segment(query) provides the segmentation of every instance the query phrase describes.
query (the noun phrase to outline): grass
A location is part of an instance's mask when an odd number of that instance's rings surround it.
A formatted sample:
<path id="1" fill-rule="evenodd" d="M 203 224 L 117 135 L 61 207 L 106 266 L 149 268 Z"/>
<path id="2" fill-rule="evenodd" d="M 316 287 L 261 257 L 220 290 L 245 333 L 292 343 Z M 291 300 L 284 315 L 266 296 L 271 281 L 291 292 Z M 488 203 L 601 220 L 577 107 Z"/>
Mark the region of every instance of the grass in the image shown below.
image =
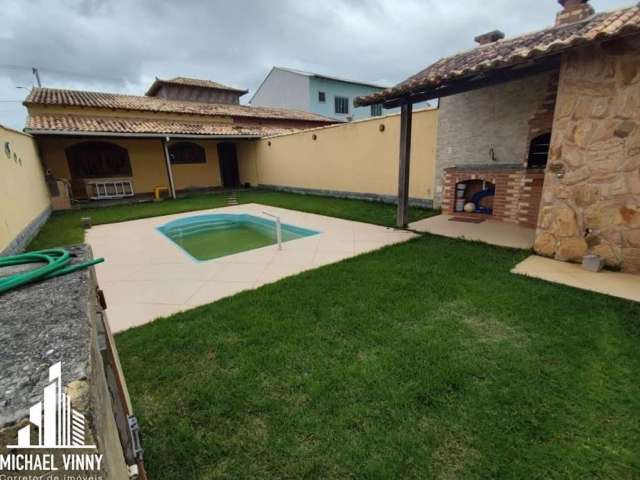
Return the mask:
<path id="1" fill-rule="evenodd" d="M 640 478 L 640 305 L 510 274 L 511 267 L 527 253 L 425 235 L 419 239 L 312 271 L 116 335 L 118 347 L 135 409 L 142 426 L 146 465 L 151 478 L 174 479 L 324 478 L 507 479 L 625 479 Z"/>
<path id="2" fill-rule="evenodd" d="M 226 205 L 226 196 L 222 194 L 208 194 L 173 200 L 106 207 L 81 209 L 53 214 L 37 236 L 29 246 L 29 251 L 80 243 L 84 241 L 84 231 L 81 226 L 80 219 L 89 216 L 96 225 L 185 212 L 222 207 Z M 395 226 L 395 215 L 396 209 L 395 205 L 364 201 L 257 190 L 237 193 L 239 203 L 258 203 L 335 217 L 387 226 Z M 409 211 L 410 222 L 433 215 L 436 211 L 413 207 Z"/>

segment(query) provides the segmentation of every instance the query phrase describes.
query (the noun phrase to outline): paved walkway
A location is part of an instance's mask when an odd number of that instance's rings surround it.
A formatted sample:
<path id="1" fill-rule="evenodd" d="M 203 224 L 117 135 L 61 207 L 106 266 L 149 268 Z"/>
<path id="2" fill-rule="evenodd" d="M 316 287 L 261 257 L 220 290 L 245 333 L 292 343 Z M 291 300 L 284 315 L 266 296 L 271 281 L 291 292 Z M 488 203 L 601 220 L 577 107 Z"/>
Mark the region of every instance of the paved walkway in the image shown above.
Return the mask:
<path id="1" fill-rule="evenodd" d="M 105 257 L 106 263 L 95 266 L 99 283 L 104 291 L 108 305 L 108 315 L 112 329 L 116 332 L 207 303 L 299 273 L 413 238 L 416 234 L 373 225 L 256 204 L 234 206 L 97 226 L 87 231 L 86 240 L 91 246 L 96 257 Z M 282 252 L 274 245 L 202 262 L 196 262 L 155 229 L 171 220 L 207 213 L 247 213 L 264 217 L 263 210 L 281 216 L 282 222 L 319 231 L 320 234 L 284 243 Z"/>
<path id="2" fill-rule="evenodd" d="M 512 271 L 514 273 L 536 278 L 577 288 L 614 296 L 634 301 L 640 302 L 640 275 L 625 274 L 617 272 L 603 271 L 599 273 L 588 272 L 579 265 L 555 260 L 543 257 L 532 255 L 516 266 Z"/>
<path id="3" fill-rule="evenodd" d="M 410 229 L 420 232 L 481 242 L 504 247 L 524 249 L 531 249 L 535 239 L 535 230 L 510 223 L 488 220 L 478 224 L 450 221 L 451 215 L 442 214 L 437 216 L 417 221 L 409 225 Z"/>

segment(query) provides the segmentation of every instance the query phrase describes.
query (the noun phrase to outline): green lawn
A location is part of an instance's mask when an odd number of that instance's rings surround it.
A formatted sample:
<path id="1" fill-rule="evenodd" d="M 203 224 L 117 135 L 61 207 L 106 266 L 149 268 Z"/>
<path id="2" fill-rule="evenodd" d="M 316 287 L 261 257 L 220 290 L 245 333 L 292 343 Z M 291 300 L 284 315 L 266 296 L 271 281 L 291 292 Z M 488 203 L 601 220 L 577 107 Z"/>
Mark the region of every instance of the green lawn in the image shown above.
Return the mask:
<path id="1" fill-rule="evenodd" d="M 226 194 L 209 194 L 174 200 L 97 208 L 90 208 L 54 214 L 29 246 L 29 251 L 78 243 L 84 241 L 84 233 L 79 218 L 89 216 L 96 225 L 191 211 L 221 207 L 226 205 Z M 257 203 L 370 223 L 388 226 L 395 226 L 396 207 L 394 205 L 364 201 L 256 190 L 237 193 L 239 203 Z M 410 222 L 433 215 L 438 212 L 415 207 L 409 209 Z"/>
<path id="2" fill-rule="evenodd" d="M 146 464 L 151 478 L 174 479 L 364 478 L 371 479 L 640 479 L 640 305 L 509 274 L 509 270 L 528 253 L 424 235 L 416 240 L 309 272 L 116 335 L 118 347 L 135 408 L 142 425 Z"/>

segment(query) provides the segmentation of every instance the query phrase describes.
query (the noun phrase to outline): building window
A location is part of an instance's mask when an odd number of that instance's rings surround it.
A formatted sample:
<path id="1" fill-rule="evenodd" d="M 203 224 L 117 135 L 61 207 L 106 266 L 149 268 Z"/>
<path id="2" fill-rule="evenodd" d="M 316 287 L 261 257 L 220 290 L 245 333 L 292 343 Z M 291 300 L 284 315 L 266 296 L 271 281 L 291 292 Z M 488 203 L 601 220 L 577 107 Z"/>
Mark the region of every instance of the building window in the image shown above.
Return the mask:
<path id="1" fill-rule="evenodd" d="M 72 145 L 65 150 L 68 164 L 72 179 L 95 178 L 124 177 L 132 177 L 132 172 L 128 152 L 125 148 L 109 142 L 95 141 L 89 141 Z"/>
<path id="2" fill-rule="evenodd" d="M 546 167 L 548 161 L 551 139 L 551 133 L 545 133 L 532 139 L 530 145 L 527 166 L 534 169 Z"/>
<path id="3" fill-rule="evenodd" d="M 349 112 L 349 99 L 346 97 L 340 97 L 336 96 L 335 99 L 335 113 L 342 114 L 348 114 Z"/>
<path id="4" fill-rule="evenodd" d="M 326 93 L 322 91 L 318 92 L 318 101 L 321 103 L 325 103 L 326 101 Z"/>
<path id="5" fill-rule="evenodd" d="M 168 147 L 170 161 L 173 164 L 199 164 L 206 163 L 205 149 L 201 146 L 197 144 L 189 142 L 170 143 Z"/>
<path id="6" fill-rule="evenodd" d="M 373 104 L 375 105 L 371 105 L 371 116 L 381 116 L 382 114 L 382 105 L 380 104 Z"/>

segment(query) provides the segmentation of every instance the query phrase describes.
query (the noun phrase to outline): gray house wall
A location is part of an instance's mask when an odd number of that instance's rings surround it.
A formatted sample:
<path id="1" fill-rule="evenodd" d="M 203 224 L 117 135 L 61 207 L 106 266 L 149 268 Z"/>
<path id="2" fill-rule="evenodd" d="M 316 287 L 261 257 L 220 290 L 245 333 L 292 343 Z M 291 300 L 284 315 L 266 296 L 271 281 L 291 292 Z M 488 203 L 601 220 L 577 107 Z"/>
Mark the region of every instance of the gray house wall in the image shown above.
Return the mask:
<path id="1" fill-rule="evenodd" d="M 521 164 L 526 160 L 528 153 L 529 120 L 541 106 L 545 97 L 549 81 L 549 73 L 520 80 L 476 90 L 441 99 L 439 112 L 436 169 L 436 188 L 434 205 L 440 206 L 442 200 L 443 180 L 443 170 L 450 167 L 474 164 L 479 165 Z M 494 160 L 491 155 L 491 148 L 494 152 Z"/>
<path id="2" fill-rule="evenodd" d="M 257 90 L 250 102 L 252 106 L 276 107 L 288 108 L 305 111 L 310 111 L 310 90 L 308 77 L 276 68 L 274 67 Z"/>

